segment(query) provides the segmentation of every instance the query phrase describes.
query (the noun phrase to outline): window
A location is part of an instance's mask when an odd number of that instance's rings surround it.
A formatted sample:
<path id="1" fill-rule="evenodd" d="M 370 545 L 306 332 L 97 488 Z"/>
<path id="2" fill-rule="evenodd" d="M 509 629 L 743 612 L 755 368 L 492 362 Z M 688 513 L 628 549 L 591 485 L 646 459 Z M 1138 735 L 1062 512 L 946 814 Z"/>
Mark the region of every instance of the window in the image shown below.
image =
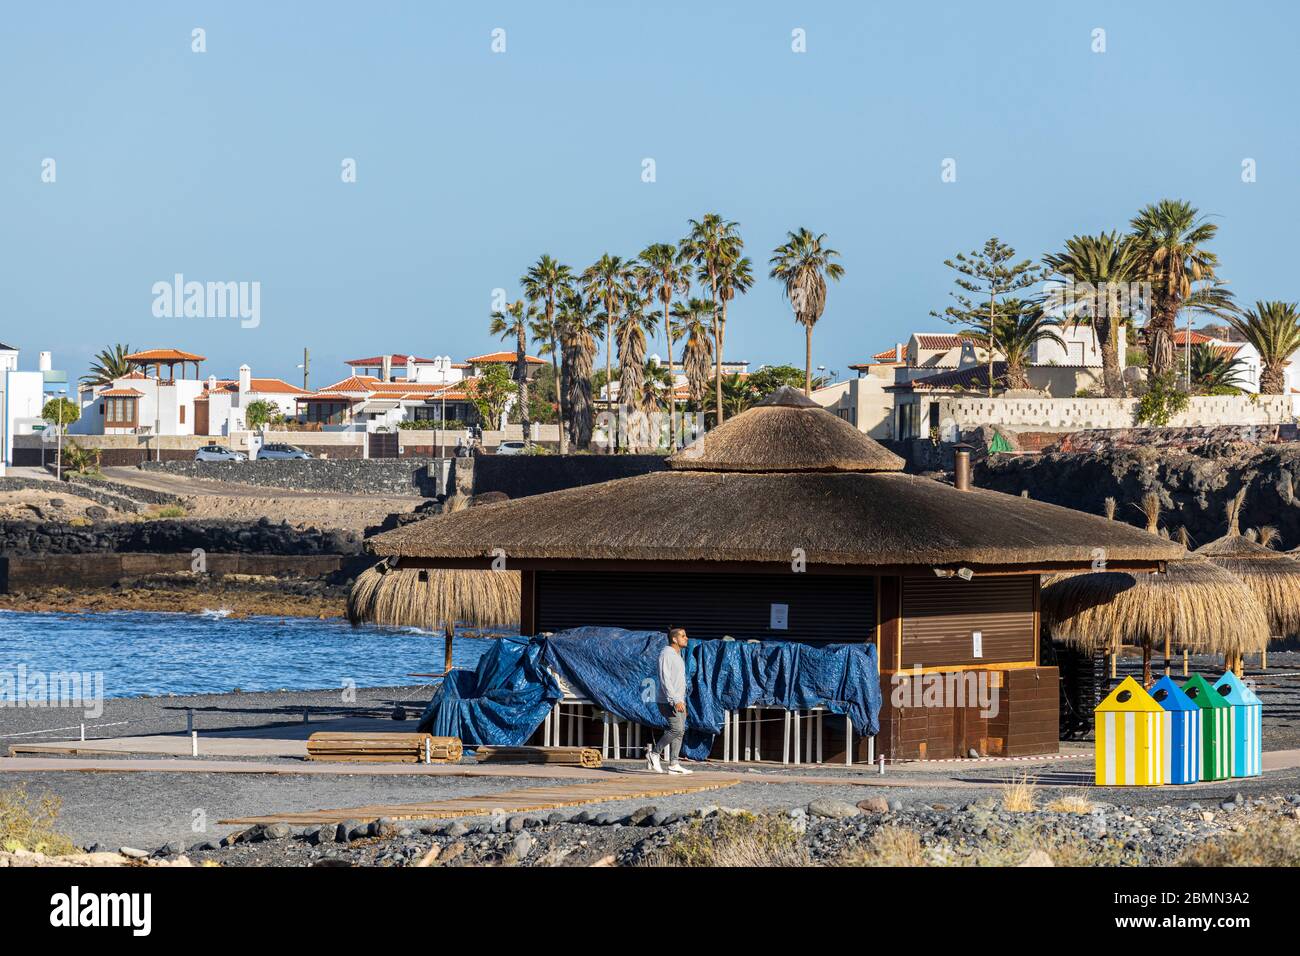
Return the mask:
<path id="1" fill-rule="evenodd" d="M 138 412 L 137 399 L 133 397 L 114 397 L 106 400 L 105 427 L 132 428 L 138 426 Z"/>
<path id="2" fill-rule="evenodd" d="M 910 403 L 899 406 L 898 411 L 898 437 L 903 440 L 920 438 L 920 405 L 915 403 Z"/>
<path id="3" fill-rule="evenodd" d="M 186 407 L 182 404 L 179 408 L 179 424 L 185 424 L 186 420 Z"/>

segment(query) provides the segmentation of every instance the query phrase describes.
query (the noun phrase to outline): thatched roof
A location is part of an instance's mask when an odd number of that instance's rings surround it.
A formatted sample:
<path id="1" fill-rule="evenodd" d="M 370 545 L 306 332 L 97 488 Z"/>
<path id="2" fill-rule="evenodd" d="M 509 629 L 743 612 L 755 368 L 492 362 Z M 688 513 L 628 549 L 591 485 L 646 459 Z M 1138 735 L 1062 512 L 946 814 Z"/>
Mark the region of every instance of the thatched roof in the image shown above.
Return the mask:
<path id="1" fill-rule="evenodd" d="M 682 471 L 768 472 L 864 472 L 903 471 L 906 462 L 844 420 L 826 410 L 797 390 L 785 385 L 748 410 L 731 419 L 668 458 L 669 468 Z"/>
<path id="2" fill-rule="evenodd" d="M 384 561 L 359 575 L 348 597 L 347 615 L 353 625 L 364 623 L 446 630 L 460 623 L 476 627 L 509 627 L 518 625 L 520 606 L 520 575 L 513 571 L 391 568 Z"/>
<path id="3" fill-rule="evenodd" d="M 1268 618 L 1270 633 L 1276 637 L 1300 636 L 1300 565 L 1293 559 L 1234 531 L 1197 549 L 1194 553 L 1207 559 L 1236 576 L 1253 592 Z"/>
<path id="4" fill-rule="evenodd" d="M 1111 563 L 1138 562 L 1148 567 L 1186 554 L 1182 547 L 1118 522 L 1038 501 L 981 489 L 963 492 L 932 479 L 894 473 L 746 473 L 665 471 L 558 491 L 428 518 L 370 539 L 378 554 L 437 558 L 488 559 L 500 547 L 510 560 L 535 559 L 790 563 L 795 549 L 802 549 L 809 564 L 872 566 L 963 564 L 1089 567 L 1101 548 Z"/>
<path id="5" fill-rule="evenodd" d="M 1217 654 L 1249 653 L 1263 650 L 1269 637 L 1268 622 L 1256 598 L 1241 580 L 1204 558 L 1190 557 L 1168 562 L 1166 573 L 1156 574 L 1109 571 L 1057 576 L 1046 582 L 1040 594 L 1040 612 L 1053 637 L 1089 651 L 1112 648 L 1124 643 L 1160 650 L 1167 639 L 1173 647 Z"/>

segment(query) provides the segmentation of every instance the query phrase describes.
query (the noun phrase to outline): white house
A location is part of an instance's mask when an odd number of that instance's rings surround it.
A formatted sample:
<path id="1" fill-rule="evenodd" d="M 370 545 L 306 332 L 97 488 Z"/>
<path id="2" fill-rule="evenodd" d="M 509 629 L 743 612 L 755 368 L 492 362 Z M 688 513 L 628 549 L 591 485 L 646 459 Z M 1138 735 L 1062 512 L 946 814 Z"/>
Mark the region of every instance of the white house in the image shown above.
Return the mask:
<path id="1" fill-rule="evenodd" d="M 47 373 L 51 371 L 51 352 L 40 351 L 38 369 L 34 371 L 19 370 L 19 349 L 0 343 L 0 406 L 3 410 L 0 419 L 3 434 L 0 439 L 0 475 L 4 466 L 12 465 L 14 435 L 33 434 L 36 429 L 46 426 L 40 414 L 47 399 L 46 388 Z"/>

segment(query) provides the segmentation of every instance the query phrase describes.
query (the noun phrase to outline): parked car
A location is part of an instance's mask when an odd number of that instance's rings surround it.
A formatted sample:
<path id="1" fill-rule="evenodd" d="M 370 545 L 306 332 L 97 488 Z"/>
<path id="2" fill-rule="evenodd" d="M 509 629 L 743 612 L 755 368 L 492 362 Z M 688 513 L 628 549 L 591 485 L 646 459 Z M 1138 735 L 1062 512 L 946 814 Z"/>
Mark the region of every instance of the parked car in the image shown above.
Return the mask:
<path id="1" fill-rule="evenodd" d="M 211 444 L 198 449 L 195 454 L 194 461 L 237 461 L 242 462 L 247 460 L 246 455 L 242 453 L 232 451 L 225 446 L 217 444 Z"/>
<path id="2" fill-rule="evenodd" d="M 312 459 L 312 454 L 294 445 L 278 443 L 271 443 L 262 445 L 256 456 L 257 460 L 279 460 Z"/>
<path id="3" fill-rule="evenodd" d="M 526 443 L 523 441 L 512 441 L 501 441 L 496 453 L 499 455 L 517 455 L 526 453 Z"/>

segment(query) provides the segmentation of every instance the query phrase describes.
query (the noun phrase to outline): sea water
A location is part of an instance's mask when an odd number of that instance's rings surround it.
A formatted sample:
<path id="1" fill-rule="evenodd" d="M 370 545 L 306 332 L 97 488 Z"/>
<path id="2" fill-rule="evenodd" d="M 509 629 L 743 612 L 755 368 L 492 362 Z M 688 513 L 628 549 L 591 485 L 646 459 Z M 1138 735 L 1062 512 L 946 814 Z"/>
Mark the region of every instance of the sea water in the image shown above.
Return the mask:
<path id="1" fill-rule="evenodd" d="M 264 616 L 237 618 L 217 613 L 198 615 L 147 612 L 73 613 L 0 612 L 0 672 L 102 674 L 104 697 L 249 691 L 326 689 L 410 685 L 428 682 L 411 674 L 441 673 L 444 662 L 444 636 L 411 628 L 353 627 L 344 621 Z M 496 636 L 514 631 L 495 631 L 488 637 L 459 628 L 453 643 L 453 666 L 472 669 Z"/>

